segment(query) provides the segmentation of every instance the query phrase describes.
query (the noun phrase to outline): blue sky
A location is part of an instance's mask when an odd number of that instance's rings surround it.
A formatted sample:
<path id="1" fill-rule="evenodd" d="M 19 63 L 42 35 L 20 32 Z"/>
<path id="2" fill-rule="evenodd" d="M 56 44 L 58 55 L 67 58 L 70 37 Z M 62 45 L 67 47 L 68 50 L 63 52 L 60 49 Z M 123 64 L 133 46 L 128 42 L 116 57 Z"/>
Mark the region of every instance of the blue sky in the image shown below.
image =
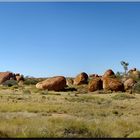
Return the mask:
<path id="1" fill-rule="evenodd" d="M 59 75 L 70 76 L 74 76 L 83 71 L 89 74 L 96 73 L 102 75 L 106 70 L 111 68 L 115 72 L 119 71 L 122 72 L 123 68 L 119 62 L 123 60 L 129 63 L 129 68 L 135 67 L 140 69 L 140 59 L 139 55 L 140 51 L 140 3 L 113 3 L 92 2 L 88 3 L 84 2 L 83 3 L 77 2 L 62 2 L 54 3 L 56 2 L 48 3 L 50 2 L 42 3 L 31 3 L 0 3 L 0 71 L 9 71 L 23 73 L 21 74 L 37 77 L 49 77 Z"/>

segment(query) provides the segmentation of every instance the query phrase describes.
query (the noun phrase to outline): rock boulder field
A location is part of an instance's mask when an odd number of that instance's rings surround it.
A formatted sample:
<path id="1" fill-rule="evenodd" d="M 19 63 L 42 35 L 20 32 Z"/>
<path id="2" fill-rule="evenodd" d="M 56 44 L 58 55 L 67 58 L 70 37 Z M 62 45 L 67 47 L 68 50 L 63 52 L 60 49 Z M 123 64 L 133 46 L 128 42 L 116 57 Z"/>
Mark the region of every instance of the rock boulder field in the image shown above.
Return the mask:
<path id="1" fill-rule="evenodd" d="M 93 92 L 94 91 L 103 89 L 103 84 L 101 79 L 96 77 L 97 78 L 94 78 L 89 82 L 88 87 L 88 91 Z"/>
<path id="2" fill-rule="evenodd" d="M 50 90 L 59 91 L 64 90 L 64 89 L 66 86 L 66 78 L 62 76 L 55 76 L 57 77 L 52 77 L 45 80 L 36 84 L 36 88 L 40 89 L 44 89 L 45 91 L 45 89 Z"/>
<path id="3" fill-rule="evenodd" d="M 76 85 L 87 84 L 88 82 L 88 76 L 85 72 L 81 72 L 83 73 L 78 74 L 74 80 L 74 85 Z"/>
<path id="4" fill-rule="evenodd" d="M 118 91 L 124 91 L 124 87 L 123 83 L 119 80 L 115 78 L 114 78 L 104 77 L 106 78 L 102 78 L 103 84 L 103 89 L 105 90 Z"/>

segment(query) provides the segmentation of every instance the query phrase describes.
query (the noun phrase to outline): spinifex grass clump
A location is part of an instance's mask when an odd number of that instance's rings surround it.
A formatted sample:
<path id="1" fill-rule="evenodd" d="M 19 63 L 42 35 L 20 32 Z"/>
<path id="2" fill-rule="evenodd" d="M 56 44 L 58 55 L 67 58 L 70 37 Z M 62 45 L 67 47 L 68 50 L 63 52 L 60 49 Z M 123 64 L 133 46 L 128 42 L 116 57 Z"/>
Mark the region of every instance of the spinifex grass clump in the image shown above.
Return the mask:
<path id="1" fill-rule="evenodd" d="M 121 93 L 116 94 L 115 96 L 111 97 L 116 100 L 121 100 L 130 99 L 134 99 L 136 97 L 133 95 Z"/>

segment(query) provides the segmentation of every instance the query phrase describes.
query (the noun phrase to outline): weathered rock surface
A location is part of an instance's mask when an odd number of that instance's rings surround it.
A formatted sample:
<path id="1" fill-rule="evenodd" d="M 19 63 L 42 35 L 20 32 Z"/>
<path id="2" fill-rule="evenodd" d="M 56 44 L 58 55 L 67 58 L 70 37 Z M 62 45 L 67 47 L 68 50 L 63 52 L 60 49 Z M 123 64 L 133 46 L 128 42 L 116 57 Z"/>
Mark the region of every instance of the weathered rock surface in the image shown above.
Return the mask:
<path id="1" fill-rule="evenodd" d="M 97 78 L 94 78 L 89 82 L 88 87 L 88 91 L 93 92 L 94 91 L 103 89 L 103 84 L 101 79 L 96 77 Z"/>
<path id="2" fill-rule="evenodd" d="M 136 82 L 134 79 L 130 78 L 128 79 L 124 82 L 124 86 L 125 90 L 127 90 L 132 89 Z"/>
<path id="3" fill-rule="evenodd" d="M 74 85 L 76 85 L 87 84 L 88 82 L 88 75 L 84 72 L 80 73 L 79 76 L 78 74 L 74 80 Z"/>
<path id="4" fill-rule="evenodd" d="M 115 78 L 116 77 L 114 72 L 112 71 L 114 70 L 109 69 L 104 73 L 103 77 L 108 77 Z"/>
<path id="5" fill-rule="evenodd" d="M 105 90 L 118 91 L 124 91 L 124 86 L 122 82 L 115 78 L 112 78 L 106 77 L 102 79 L 103 81 L 103 89 Z"/>
<path id="6" fill-rule="evenodd" d="M 49 78 L 43 81 L 36 84 L 36 88 L 40 89 L 44 89 L 58 91 L 63 90 L 66 86 L 66 78 L 62 76 L 58 76 L 50 78 Z"/>
<path id="7" fill-rule="evenodd" d="M 8 80 L 13 79 L 14 79 L 14 74 L 11 72 L 0 72 L 0 84 L 1 84 Z"/>

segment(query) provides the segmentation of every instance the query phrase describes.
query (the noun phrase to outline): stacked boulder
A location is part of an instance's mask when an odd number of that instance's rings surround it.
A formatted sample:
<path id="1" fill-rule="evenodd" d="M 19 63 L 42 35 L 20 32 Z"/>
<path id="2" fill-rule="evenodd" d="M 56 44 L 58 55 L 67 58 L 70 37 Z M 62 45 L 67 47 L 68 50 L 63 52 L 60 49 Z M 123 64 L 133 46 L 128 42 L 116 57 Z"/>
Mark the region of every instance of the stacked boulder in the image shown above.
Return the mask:
<path id="1" fill-rule="evenodd" d="M 122 82 L 116 78 L 116 76 L 114 72 L 112 72 L 114 71 L 110 69 L 106 71 L 102 77 L 103 84 L 103 88 L 106 92 L 106 90 L 117 91 L 124 91 L 124 86 Z"/>
<path id="2" fill-rule="evenodd" d="M 88 76 L 85 72 L 81 72 L 83 73 L 78 74 L 74 80 L 74 85 L 77 85 L 88 84 Z"/>
<path id="3" fill-rule="evenodd" d="M 104 73 L 105 74 L 101 77 L 106 78 L 104 77 L 116 78 L 115 73 L 114 74 L 113 70 L 109 69 Z"/>

